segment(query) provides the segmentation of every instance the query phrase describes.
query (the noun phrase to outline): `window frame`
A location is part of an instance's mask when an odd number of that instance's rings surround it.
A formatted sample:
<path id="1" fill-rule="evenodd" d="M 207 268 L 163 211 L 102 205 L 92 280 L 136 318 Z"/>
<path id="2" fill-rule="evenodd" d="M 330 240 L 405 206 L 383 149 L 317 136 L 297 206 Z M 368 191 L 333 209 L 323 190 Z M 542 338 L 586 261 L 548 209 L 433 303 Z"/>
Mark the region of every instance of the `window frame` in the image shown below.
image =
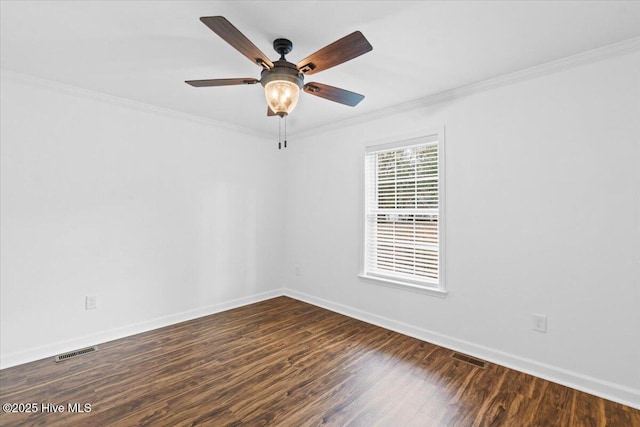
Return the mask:
<path id="1" fill-rule="evenodd" d="M 364 281 L 375 284 L 390 287 L 441 297 L 445 297 L 447 293 L 445 275 L 445 220 L 445 137 L 444 126 L 435 130 L 418 132 L 389 139 L 374 141 L 365 144 L 362 156 L 361 209 L 362 231 L 360 261 L 360 272 L 357 276 Z M 410 148 L 419 145 L 427 144 L 436 142 L 438 149 L 438 282 L 412 280 L 396 276 L 369 272 L 366 270 L 367 244 L 367 201 L 366 194 L 368 190 L 366 165 L 369 154 Z"/>

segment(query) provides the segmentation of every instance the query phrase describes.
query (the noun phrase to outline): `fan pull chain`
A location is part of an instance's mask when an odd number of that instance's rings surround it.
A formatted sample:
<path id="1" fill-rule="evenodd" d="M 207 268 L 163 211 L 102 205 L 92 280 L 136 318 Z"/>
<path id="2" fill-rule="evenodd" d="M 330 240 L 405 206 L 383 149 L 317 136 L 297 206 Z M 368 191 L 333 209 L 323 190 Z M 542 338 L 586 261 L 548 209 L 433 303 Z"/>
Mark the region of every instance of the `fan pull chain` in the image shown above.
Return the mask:
<path id="1" fill-rule="evenodd" d="M 287 119 L 285 115 L 284 117 L 280 117 L 279 123 L 278 134 L 278 150 L 282 149 L 283 142 L 284 142 L 284 148 L 287 148 Z M 282 135 L 282 131 L 283 123 L 284 121 L 284 140 L 283 140 Z"/>
<path id="2" fill-rule="evenodd" d="M 278 149 L 280 150 L 282 148 L 281 139 L 281 124 L 282 118 L 280 118 L 279 122 L 278 120 L 279 126 L 278 144 Z"/>

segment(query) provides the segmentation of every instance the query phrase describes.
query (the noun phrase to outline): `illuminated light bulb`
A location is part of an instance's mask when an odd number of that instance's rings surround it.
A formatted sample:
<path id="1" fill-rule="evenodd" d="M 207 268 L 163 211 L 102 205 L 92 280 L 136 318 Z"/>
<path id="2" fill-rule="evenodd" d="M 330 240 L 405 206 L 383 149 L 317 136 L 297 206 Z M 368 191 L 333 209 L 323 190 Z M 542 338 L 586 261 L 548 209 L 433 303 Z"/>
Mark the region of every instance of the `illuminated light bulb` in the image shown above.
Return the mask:
<path id="1" fill-rule="evenodd" d="M 280 80 L 273 80 L 265 84 L 265 94 L 266 100 L 271 110 L 276 114 L 282 117 L 289 114 L 295 107 L 298 101 L 300 89 L 296 83 L 290 81 Z"/>

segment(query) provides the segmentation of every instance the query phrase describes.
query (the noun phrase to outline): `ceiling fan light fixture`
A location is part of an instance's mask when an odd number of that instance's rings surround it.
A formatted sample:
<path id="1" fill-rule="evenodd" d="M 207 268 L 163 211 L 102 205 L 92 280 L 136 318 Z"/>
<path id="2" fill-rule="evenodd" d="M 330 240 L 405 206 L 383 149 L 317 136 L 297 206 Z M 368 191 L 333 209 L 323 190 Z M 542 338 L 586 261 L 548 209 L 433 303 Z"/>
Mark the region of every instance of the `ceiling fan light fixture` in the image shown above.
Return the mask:
<path id="1" fill-rule="evenodd" d="M 271 110 L 278 116 L 283 117 L 289 114 L 295 107 L 299 99 L 300 87 L 295 83 L 285 80 L 273 80 L 265 84 L 265 94 L 266 100 Z"/>
<path id="2" fill-rule="evenodd" d="M 265 69 L 261 74 L 261 78 L 260 82 L 263 86 L 265 90 L 265 97 L 271 111 L 281 117 L 288 115 L 295 107 L 298 101 L 300 91 L 303 86 L 304 76 L 299 72 L 294 64 L 290 63 L 283 58 L 274 62 L 274 66 L 271 70 Z"/>

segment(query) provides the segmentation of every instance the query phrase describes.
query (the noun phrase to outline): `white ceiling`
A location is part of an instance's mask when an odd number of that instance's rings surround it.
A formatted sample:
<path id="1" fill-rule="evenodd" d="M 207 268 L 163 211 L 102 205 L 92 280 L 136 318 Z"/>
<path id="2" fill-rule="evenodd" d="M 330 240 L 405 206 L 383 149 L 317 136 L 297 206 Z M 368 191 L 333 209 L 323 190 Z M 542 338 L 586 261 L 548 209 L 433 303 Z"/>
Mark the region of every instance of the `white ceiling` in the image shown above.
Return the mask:
<path id="1" fill-rule="evenodd" d="M 1 67 L 5 69 L 271 134 L 278 131 L 277 117 L 266 118 L 266 106 L 261 85 L 200 88 L 189 87 L 183 80 L 215 78 L 248 77 L 259 78 L 260 69 L 231 47 L 199 21 L 200 16 L 223 15 L 270 57 L 277 59 L 271 43 L 275 38 L 284 37 L 293 41 L 294 49 L 286 58 L 295 63 L 311 53 L 353 31 L 360 30 L 373 46 L 373 51 L 336 67 L 305 78 L 365 94 L 366 98 L 355 109 L 305 94 L 288 120 L 289 133 L 307 131 L 319 126 L 360 115 L 589 50 L 640 36 L 640 1 L 269 1 L 9 1 L 1 0 Z"/>

